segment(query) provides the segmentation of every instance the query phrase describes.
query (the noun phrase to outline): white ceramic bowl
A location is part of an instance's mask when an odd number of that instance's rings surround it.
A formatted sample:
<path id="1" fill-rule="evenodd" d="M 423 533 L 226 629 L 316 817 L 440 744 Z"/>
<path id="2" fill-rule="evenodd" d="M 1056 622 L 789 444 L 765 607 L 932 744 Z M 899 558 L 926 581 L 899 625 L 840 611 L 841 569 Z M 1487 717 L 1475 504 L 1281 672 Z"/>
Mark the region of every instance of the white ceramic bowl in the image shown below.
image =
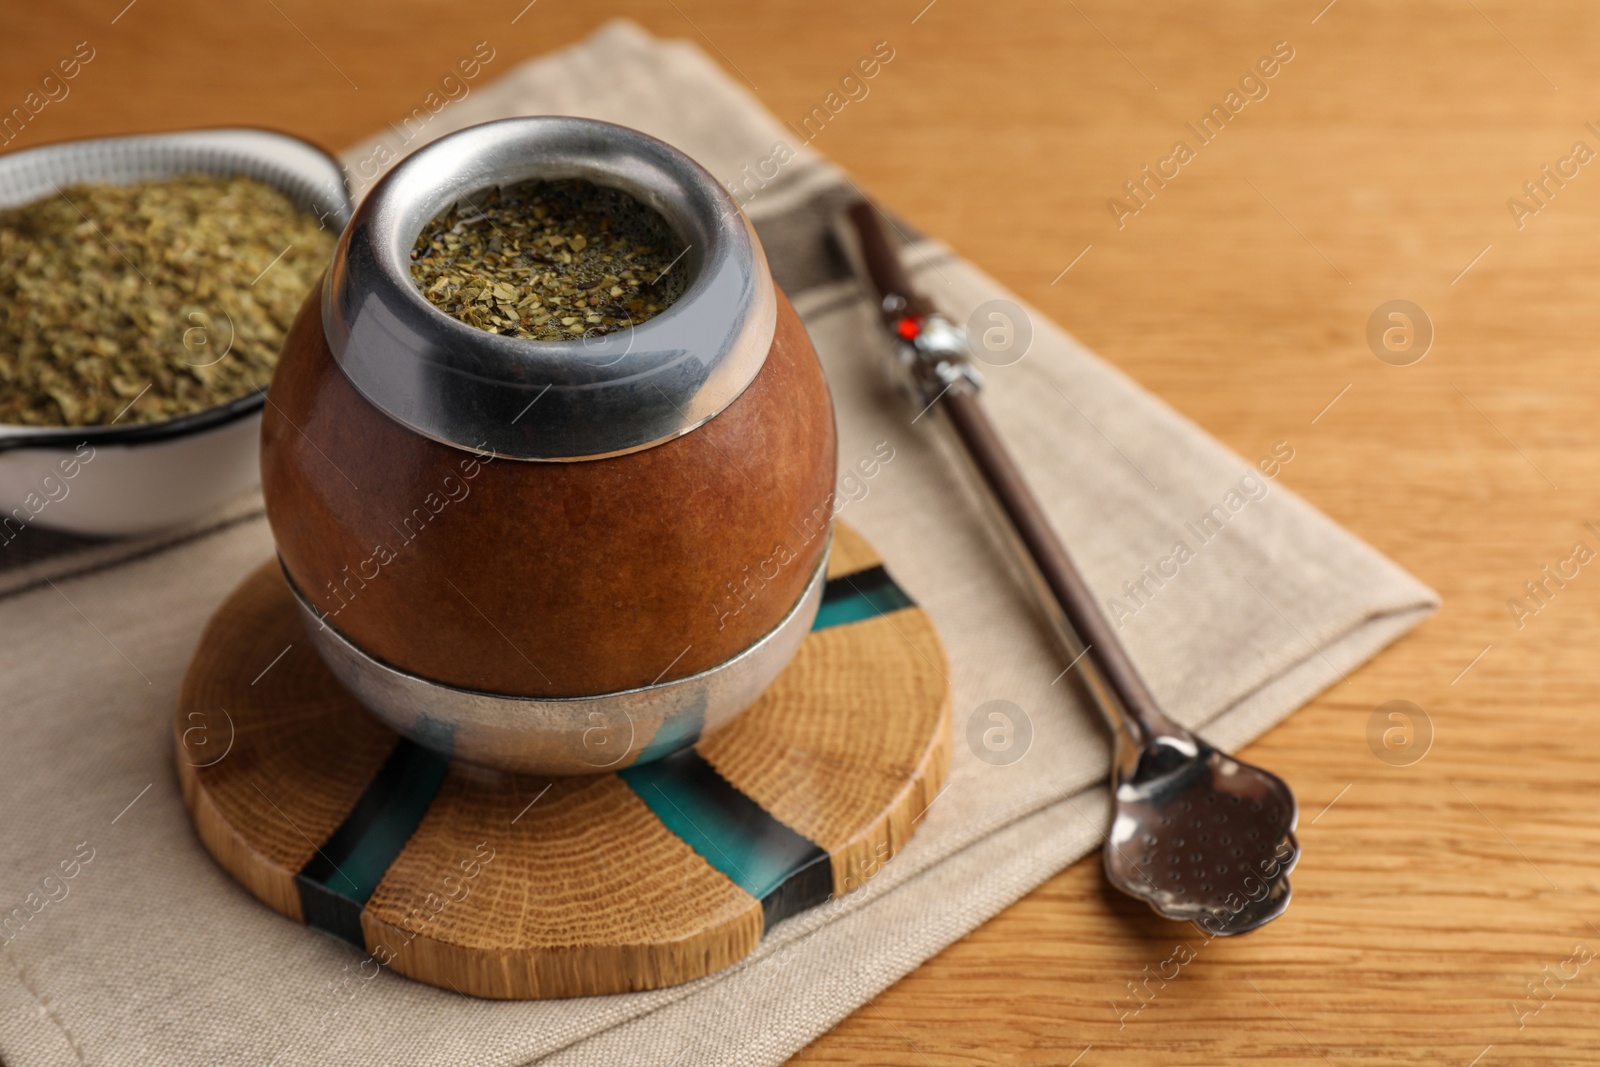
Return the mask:
<path id="1" fill-rule="evenodd" d="M 29 524 L 88 535 L 125 535 L 149 532 L 194 519 L 259 481 L 258 438 L 264 393 L 254 393 L 194 414 L 159 422 L 57 429 L 0 424 L 0 541 L 8 540 Z M 193 172 L 246 175 L 278 188 L 337 234 L 349 220 L 353 205 L 340 165 L 329 154 L 297 138 L 267 130 L 227 128 L 64 142 L 0 156 L 0 207 L 15 206 L 57 193 L 57 188 L 87 180 L 120 184 Z"/>

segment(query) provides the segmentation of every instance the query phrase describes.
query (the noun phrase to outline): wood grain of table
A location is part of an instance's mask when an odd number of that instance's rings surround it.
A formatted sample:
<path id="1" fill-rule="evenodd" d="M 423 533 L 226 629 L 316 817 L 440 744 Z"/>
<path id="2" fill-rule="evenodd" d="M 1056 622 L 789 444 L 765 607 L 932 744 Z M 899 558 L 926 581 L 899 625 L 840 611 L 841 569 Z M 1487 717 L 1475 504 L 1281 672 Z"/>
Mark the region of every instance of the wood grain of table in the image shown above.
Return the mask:
<path id="1" fill-rule="evenodd" d="M 1246 458 L 1288 440 L 1296 453 L 1280 480 L 1442 592 L 1443 612 L 1248 749 L 1247 757 L 1283 772 L 1301 797 L 1303 855 L 1288 916 L 1256 935 L 1209 944 L 1105 889 L 1096 858 L 1077 864 L 920 968 L 802 1052 L 799 1064 L 1111 1064 L 1600 1062 L 1600 960 L 1581 961 L 1600 947 L 1600 818 L 1596 818 L 1596 647 L 1600 642 L 1600 565 L 1583 567 L 1519 625 L 1506 603 L 1583 541 L 1599 549 L 1600 497 L 1600 254 L 1600 165 L 1568 164 L 1560 185 L 1544 177 L 1582 141 L 1600 151 L 1600 9 L 1571 0 L 1526 6 L 1495 0 L 1146 3 L 944 0 L 645 3 L 507 0 L 493 3 L 99 0 L 8 11 L 0 41 L 0 111 L 9 111 L 81 40 L 96 50 L 65 99 L 48 105 L 8 147 L 86 135 L 231 123 L 267 124 L 340 148 L 410 110 L 478 40 L 494 44 L 495 70 L 581 38 L 614 14 L 701 45 L 783 120 L 798 121 L 879 40 L 896 48 L 895 62 L 813 142 L 884 202 L 982 267 Z M 1241 113 L 1121 226 L 1107 202 L 1152 166 L 1280 40 L 1294 56 Z M 1425 359 L 1401 368 L 1378 360 L 1366 339 L 1373 310 L 1400 298 L 1421 306 L 1436 333 Z M 1425 756 L 1402 767 L 1377 758 L 1367 739 L 1374 709 L 1399 698 L 1421 706 L 1434 735 Z M 1542 203 L 1526 199 L 1525 181 L 1544 181 Z"/>

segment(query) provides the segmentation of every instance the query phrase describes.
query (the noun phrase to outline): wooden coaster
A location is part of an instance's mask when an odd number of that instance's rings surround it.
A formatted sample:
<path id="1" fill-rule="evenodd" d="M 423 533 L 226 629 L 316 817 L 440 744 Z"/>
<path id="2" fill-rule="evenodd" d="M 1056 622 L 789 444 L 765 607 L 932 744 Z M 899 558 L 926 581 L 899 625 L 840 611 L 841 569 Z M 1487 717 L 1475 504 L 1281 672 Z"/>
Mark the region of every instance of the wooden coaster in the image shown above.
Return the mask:
<path id="1" fill-rule="evenodd" d="M 345 939 L 370 952 L 373 963 L 431 984 L 489 998 L 548 998 L 651 989 L 702 977 L 747 955 L 772 923 L 859 886 L 906 843 L 946 777 L 950 755 L 949 694 L 944 652 L 929 618 L 895 585 L 859 534 L 837 526 L 821 612 L 795 659 L 758 702 L 733 723 L 673 757 L 610 774 L 554 779 L 515 775 L 448 760 L 381 726 L 342 689 L 311 648 L 276 562 L 263 565 L 232 594 L 208 624 L 181 691 L 174 725 L 179 777 L 196 830 L 212 856 L 257 898 L 284 915 Z"/>

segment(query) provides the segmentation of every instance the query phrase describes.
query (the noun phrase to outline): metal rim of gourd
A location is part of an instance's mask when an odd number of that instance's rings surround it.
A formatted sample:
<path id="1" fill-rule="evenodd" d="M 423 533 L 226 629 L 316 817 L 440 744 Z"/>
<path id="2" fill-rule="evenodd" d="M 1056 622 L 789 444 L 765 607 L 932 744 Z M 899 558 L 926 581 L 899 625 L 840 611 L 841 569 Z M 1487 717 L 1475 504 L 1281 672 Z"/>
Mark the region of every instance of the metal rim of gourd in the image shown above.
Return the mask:
<path id="1" fill-rule="evenodd" d="M 424 436 L 460 448 L 522 461 L 572 461 L 618 455 L 658 445 L 700 427 L 735 401 L 763 367 L 776 327 L 776 293 L 759 239 L 731 196 L 704 168 L 670 145 L 624 126 L 567 116 L 503 119 L 452 133 L 420 149 L 395 166 L 366 196 L 340 239 L 322 291 L 325 334 L 334 358 L 354 388 L 388 416 Z M 688 248 L 679 267 L 692 277 L 672 307 L 635 327 L 580 340 L 547 342 L 501 336 L 463 323 L 430 304 L 411 279 L 409 254 L 422 227 L 466 196 L 533 178 L 580 178 L 624 191 L 659 212 Z"/>

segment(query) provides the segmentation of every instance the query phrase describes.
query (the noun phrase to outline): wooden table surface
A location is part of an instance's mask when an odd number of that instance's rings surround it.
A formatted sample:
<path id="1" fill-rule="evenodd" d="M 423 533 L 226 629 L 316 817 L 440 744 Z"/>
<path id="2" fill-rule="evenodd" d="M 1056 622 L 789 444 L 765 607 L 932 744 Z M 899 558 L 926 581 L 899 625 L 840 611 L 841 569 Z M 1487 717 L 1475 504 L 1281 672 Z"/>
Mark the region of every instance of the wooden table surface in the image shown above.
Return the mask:
<path id="1" fill-rule="evenodd" d="M 1145 3 L 944 0 L 636 3 L 504 0 L 489 3 L 93 0 L 13 11 L 0 38 L 0 111 L 19 105 L 54 63 L 87 39 L 96 57 L 9 147 L 77 136 L 239 122 L 276 126 L 338 148 L 408 111 L 476 41 L 491 41 L 498 69 L 582 37 L 614 13 L 703 45 L 782 119 L 797 121 L 880 39 L 893 44 L 896 61 L 814 142 L 884 201 L 1012 287 L 1138 381 L 1248 458 L 1286 439 L 1296 451 L 1281 480 L 1442 592 L 1442 613 L 1290 719 L 1245 754 L 1284 773 L 1301 796 L 1303 853 L 1289 915 L 1257 935 L 1209 944 L 1103 888 L 1098 859 L 1077 864 L 900 982 L 798 1056 L 806 1064 L 1474 1063 L 1600 1062 L 1600 818 L 1596 818 L 1596 650 L 1600 643 L 1600 568 L 1573 558 L 1576 541 L 1600 550 L 1599 405 L 1600 169 L 1583 166 L 1600 148 L 1600 9 L 1571 0 L 1534 6 L 1491 0 Z M 1180 141 L 1281 40 L 1294 54 L 1241 113 L 1120 225 L 1108 203 Z M 1399 298 L 1421 306 L 1435 334 L 1424 359 L 1406 367 L 1380 361 L 1367 339 L 1373 311 Z M 1424 708 L 1432 748 L 1380 760 L 1367 740 L 1374 709 L 1399 698 Z M 1518 620 L 1507 605 L 1549 566 L 1577 572 Z M 1142 1012 L 1128 983 L 1178 971 L 1141 989 Z"/>

